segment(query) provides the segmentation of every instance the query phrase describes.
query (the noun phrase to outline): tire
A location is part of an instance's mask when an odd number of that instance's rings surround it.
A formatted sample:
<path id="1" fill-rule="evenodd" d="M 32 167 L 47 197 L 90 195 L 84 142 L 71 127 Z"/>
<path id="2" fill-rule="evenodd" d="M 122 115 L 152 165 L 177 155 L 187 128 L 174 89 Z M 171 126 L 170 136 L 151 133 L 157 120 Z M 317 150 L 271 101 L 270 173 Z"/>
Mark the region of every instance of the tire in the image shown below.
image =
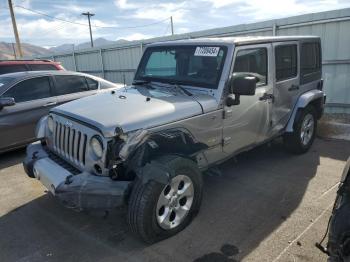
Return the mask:
<path id="1" fill-rule="evenodd" d="M 286 133 L 283 138 L 284 138 L 284 143 L 287 150 L 293 153 L 298 154 L 302 154 L 308 151 L 312 145 L 314 140 L 317 128 L 317 115 L 315 109 L 311 106 L 307 106 L 304 110 L 299 110 L 296 116 L 296 120 L 294 126 L 294 131 L 291 133 Z"/>
<path id="2" fill-rule="evenodd" d="M 202 176 L 195 162 L 188 159 L 176 156 L 168 156 L 155 160 L 160 163 L 173 172 L 170 183 L 166 185 L 154 180 L 149 180 L 143 183 L 141 179 L 136 179 L 129 201 L 127 220 L 131 231 L 145 242 L 150 244 L 172 236 L 184 229 L 192 220 L 199 210 L 202 196 Z M 177 186 L 177 196 L 173 195 Z M 184 211 L 187 207 L 188 211 Z"/>

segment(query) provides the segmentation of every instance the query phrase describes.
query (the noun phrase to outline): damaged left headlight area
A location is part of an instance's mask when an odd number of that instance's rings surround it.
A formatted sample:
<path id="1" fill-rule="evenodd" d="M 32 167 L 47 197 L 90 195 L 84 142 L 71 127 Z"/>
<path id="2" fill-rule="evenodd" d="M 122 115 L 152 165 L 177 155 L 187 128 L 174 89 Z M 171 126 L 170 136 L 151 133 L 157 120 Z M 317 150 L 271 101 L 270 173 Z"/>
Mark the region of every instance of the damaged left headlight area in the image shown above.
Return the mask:
<path id="1" fill-rule="evenodd" d="M 106 168 L 109 168 L 109 175 L 112 179 L 130 181 L 135 178 L 146 164 L 157 158 L 168 154 L 179 155 L 191 158 L 196 162 L 196 156 L 199 152 L 208 148 L 208 146 L 196 141 L 187 130 L 176 128 L 155 132 L 149 132 L 151 131 L 141 129 L 127 134 L 120 134 L 110 141 L 108 143 Z"/>

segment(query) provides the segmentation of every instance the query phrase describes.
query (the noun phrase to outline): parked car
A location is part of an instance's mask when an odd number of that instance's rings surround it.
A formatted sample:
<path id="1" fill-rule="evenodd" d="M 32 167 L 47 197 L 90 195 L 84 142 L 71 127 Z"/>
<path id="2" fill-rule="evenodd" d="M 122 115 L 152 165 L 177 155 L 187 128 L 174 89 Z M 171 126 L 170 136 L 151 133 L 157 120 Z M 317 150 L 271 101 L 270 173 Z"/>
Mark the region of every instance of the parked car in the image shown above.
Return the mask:
<path id="1" fill-rule="evenodd" d="M 28 71 L 35 71 L 60 70 L 65 70 L 61 64 L 62 63 L 52 61 L 50 60 L 40 60 L 34 59 L 36 60 L 0 60 L 0 75 L 10 73 Z"/>
<path id="2" fill-rule="evenodd" d="M 326 233 L 324 237 L 321 242 L 316 244 L 318 248 L 329 256 L 328 262 L 346 262 L 350 261 L 350 157 L 349 157 L 344 168 L 334 204 L 327 229 L 328 237 L 327 249 L 322 246 L 322 242 L 326 239 L 327 235 Z"/>
<path id="3" fill-rule="evenodd" d="M 133 85 L 116 91 L 108 92 L 69 103 L 52 109 L 48 117 L 41 119 L 37 129 L 37 138 L 45 142 L 32 144 L 28 147 L 24 167 L 29 177 L 36 177 L 65 205 L 79 210 L 99 208 L 108 209 L 127 204 L 128 208 L 127 220 L 132 231 L 145 241 L 150 243 L 172 236 L 186 227 L 199 210 L 202 196 L 202 171 L 235 155 L 278 137 L 283 136 L 286 147 L 294 153 L 305 153 L 313 143 L 318 120 L 323 112 L 325 97 L 322 90 L 321 67 L 321 48 L 320 37 L 261 37 L 237 38 L 196 39 L 150 44 L 146 48 L 136 72 Z"/>
<path id="4" fill-rule="evenodd" d="M 80 73 L 64 71 L 29 71 L 0 75 L 0 153 L 23 146 L 36 140 L 35 135 L 35 127 L 40 118 L 48 113 L 51 108 L 58 105 L 83 97 L 95 94 L 101 91 L 112 88 L 113 89 L 120 86 L 94 76 Z"/>

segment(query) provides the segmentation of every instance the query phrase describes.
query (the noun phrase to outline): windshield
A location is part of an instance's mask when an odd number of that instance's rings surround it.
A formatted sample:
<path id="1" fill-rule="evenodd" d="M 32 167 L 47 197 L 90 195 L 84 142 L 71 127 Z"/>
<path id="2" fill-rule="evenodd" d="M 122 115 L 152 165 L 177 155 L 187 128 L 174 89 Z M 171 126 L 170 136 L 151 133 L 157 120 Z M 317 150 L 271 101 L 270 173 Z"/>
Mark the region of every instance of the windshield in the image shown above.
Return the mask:
<path id="1" fill-rule="evenodd" d="M 0 95 L 2 92 L 2 87 L 9 83 L 10 83 L 15 80 L 15 78 L 9 77 L 4 77 L 0 76 Z"/>
<path id="2" fill-rule="evenodd" d="M 157 81 L 162 82 L 169 82 L 178 84 L 198 86 L 207 88 L 216 89 L 221 76 L 222 71 L 227 50 L 227 48 L 223 46 L 166 46 L 162 47 L 153 47 L 147 48 L 143 56 L 135 76 L 135 80 Z"/>

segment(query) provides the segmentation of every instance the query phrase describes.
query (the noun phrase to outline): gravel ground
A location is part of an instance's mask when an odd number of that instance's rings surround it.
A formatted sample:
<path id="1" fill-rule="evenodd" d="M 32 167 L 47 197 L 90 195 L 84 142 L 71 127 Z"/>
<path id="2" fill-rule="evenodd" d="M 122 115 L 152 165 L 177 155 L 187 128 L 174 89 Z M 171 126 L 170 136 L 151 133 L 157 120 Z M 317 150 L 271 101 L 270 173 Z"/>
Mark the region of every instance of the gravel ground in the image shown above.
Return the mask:
<path id="1" fill-rule="evenodd" d="M 350 141 L 317 139 L 309 153 L 301 156 L 297 156 L 286 153 L 278 140 L 269 146 L 263 146 L 227 161 L 211 172 L 206 173 L 204 180 L 205 184 L 204 196 L 201 211 L 190 226 L 176 236 L 150 246 L 144 244 L 131 235 L 125 223 L 125 209 L 115 210 L 105 217 L 97 213 L 78 213 L 64 208 L 48 194 L 38 181 L 25 176 L 21 163 L 24 154 L 23 150 L 0 155 L 0 261 L 195 261 L 203 262 L 246 261 L 326 261 L 326 256 L 313 246 L 323 235 L 345 162 L 350 154 Z"/>

